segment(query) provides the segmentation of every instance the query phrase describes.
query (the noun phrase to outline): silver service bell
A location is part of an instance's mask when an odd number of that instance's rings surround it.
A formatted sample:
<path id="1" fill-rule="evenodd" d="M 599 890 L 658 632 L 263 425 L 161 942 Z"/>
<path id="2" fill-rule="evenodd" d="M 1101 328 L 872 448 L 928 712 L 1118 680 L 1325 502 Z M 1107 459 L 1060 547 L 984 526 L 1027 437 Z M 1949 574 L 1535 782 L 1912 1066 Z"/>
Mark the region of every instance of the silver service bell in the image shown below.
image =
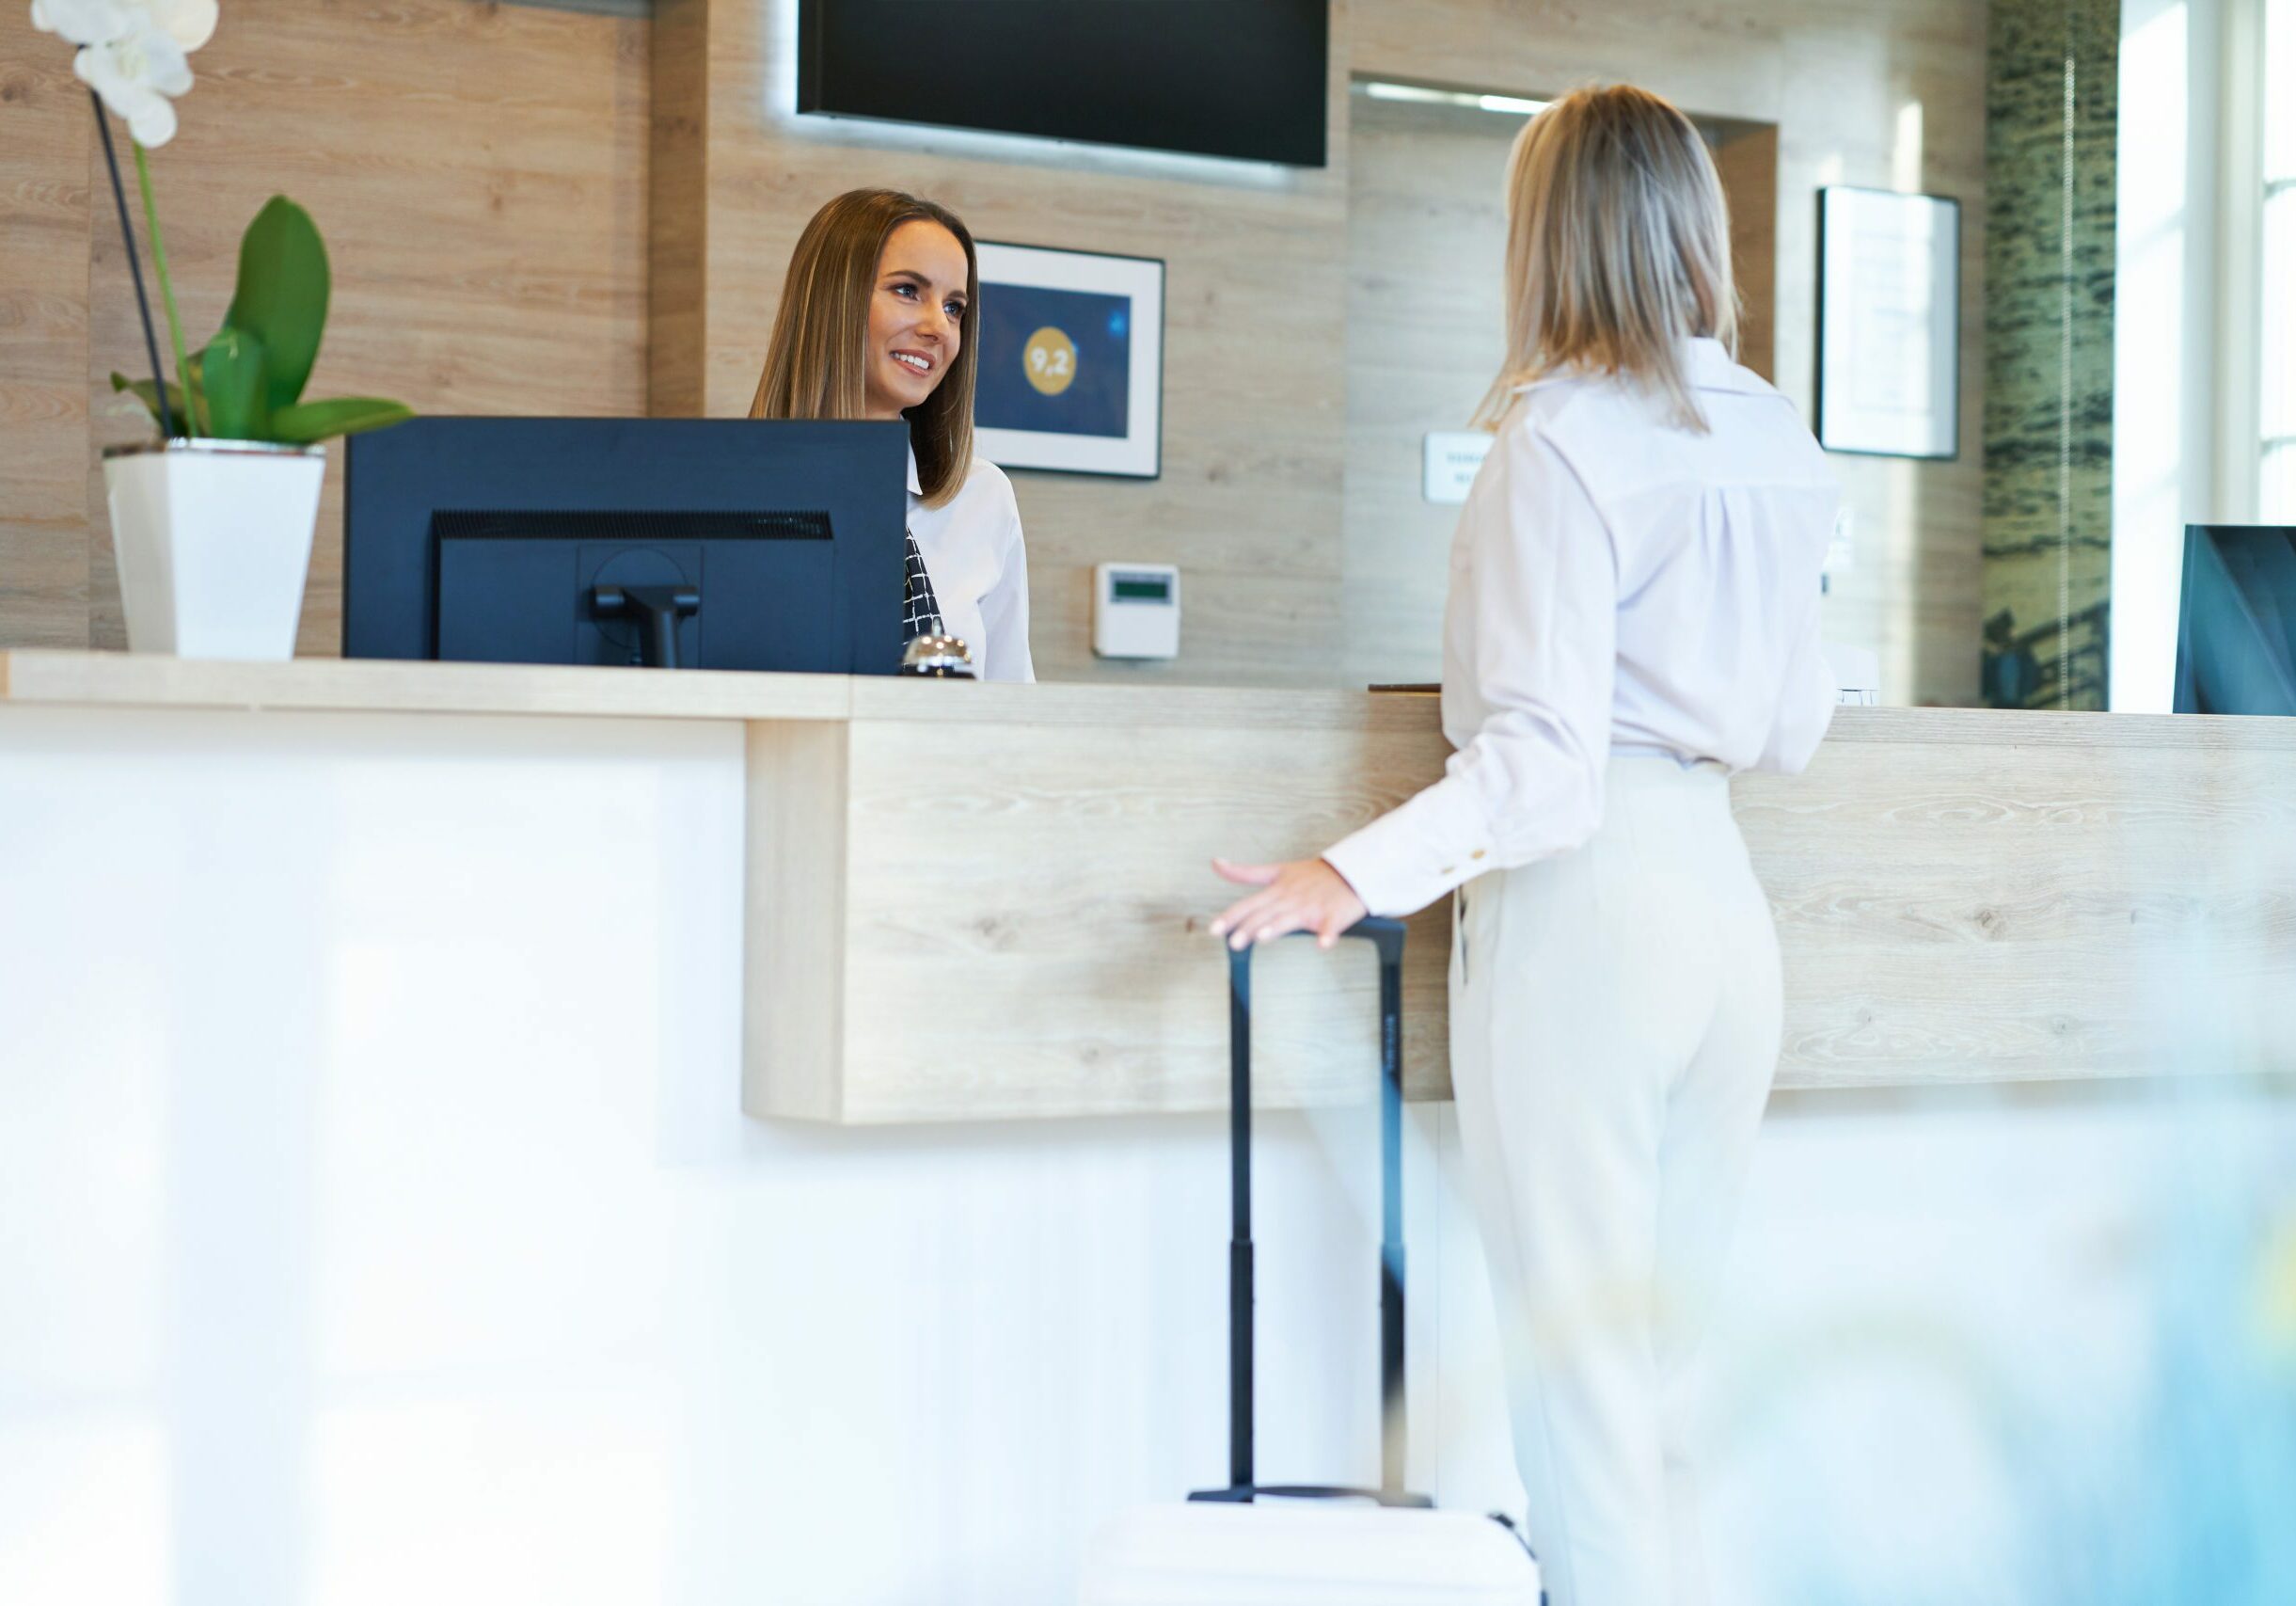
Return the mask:
<path id="1" fill-rule="evenodd" d="M 975 678 L 969 649 L 964 640 L 949 635 L 923 634 L 910 640 L 904 651 L 899 673 L 906 676 L 949 678 Z"/>

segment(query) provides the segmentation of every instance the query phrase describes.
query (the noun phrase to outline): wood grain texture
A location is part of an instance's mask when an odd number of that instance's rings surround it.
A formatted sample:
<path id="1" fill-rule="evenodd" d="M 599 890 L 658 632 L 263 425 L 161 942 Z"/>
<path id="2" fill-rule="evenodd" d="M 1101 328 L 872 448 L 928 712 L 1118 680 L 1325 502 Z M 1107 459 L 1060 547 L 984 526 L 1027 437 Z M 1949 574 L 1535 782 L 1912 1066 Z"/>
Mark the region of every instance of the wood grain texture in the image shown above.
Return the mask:
<path id="1" fill-rule="evenodd" d="M 231 295 L 240 231 L 271 193 L 286 193 L 309 209 L 327 242 L 335 284 L 328 328 L 310 394 L 385 394 L 429 412 L 635 416 L 645 408 L 646 24 L 641 22 L 447 0 L 237 0 L 195 62 L 198 84 L 181 103 L 182 132 L 152 157 L 154 183 L 189 343 L 212 335 Z M 125 644 L 97 450 L 147 432 L 146 415 L 111 392 L 108 373 L 148 368 L 117 229 L 98 229 L 73 253 L 84 284 L 75 305 L 92 323 L 74 383 L 81 430 L 45 450 L 78 481 L 87 568 L 79 643 Z M 297 650 L 330 655 L 340 649 L 341 448 L 332 449 Z M 101 154 L 85 151 L 48 182 L 85 189 L 101 172 Z"/>
<path id="2" fill-rule="evenodd" d="M 1807 776 L 1741 776 L 1735 808 L 1778 920 L 1788 982 L 1781 1088 L 1879 1088 L 2286 1069 L 2273 1057 L 2296 1031 L 2296 807 L 2284 784 L 2296 759 L 2296 722 L 1876 708 L 1845 710 Z M 983 706 L 976 720 L 917 719 L 921 705 L 854 714 L 844 832 L 845 1050 L 834 1098 L 820 1094 L 821 1064 L 791 1065 L 797 1091 L 773 1097 L 782 1068 L 750 1061 L 751 1109 L 870 1123 L 1218 1108 L 1226 1096 L 1223 956 L 1203 924 L 1228 898 L 1204 863 L 1214 852 L 1275 859 L 1314 852 L 1441 771 L 1435 699 L 1405 695 L 1322 707 L 1292 727 L 1227 723 L 1216 706 L 1151 728 L 1127 722 L 1126 697 L 1106 702 L 1099 724 Z M 1368 960 L 1283 944 L 1262 958 L 1256 1010 L 1264 1100 L 1294 1105 L 1361 1097 L 1367 1085 L 1372 978 Z M 1415 920 L 1407 973 L 1406 1084 L 1413 1098 L 1448 1096 L 1448 903 Z M 760 1002 L 819 984 L 811 954 L 786 976 L 752 974 Z M 752 832 L 751 851 L 805 862 L 812 845 Z M 1069 687 L 1070 716 L 1105 692 Z"/>
<path id="3" fill-rule="evenodd" d="M 1785 960 L 1787 1026 L 1780 1085 L 1814 1088 L 2282 1070 L 2296 1014 L 2296 813 L 2285 781 L 2296 757 L 2288 729 L 2256 730 L 2118 730 L 2111 739 L 2022 741 L 2011 725 L 1991 740 L 1829 742 L 1805 778 L 1741 777 L 1735 791 L 1737 815 L 1776 914 Z"/>
<path id="4" fill-rule="evenodd" d="M 708 52 L 710 8 L 707 0 L 657 0 L 653 16 L 650 50 L 647 275 L 648 414 L 666 417 L 705 417 L 708 208 L 707 164 L 711 100 Z"/>
<path id="5" fill-rule="evenodd" d="M 1732 121 L 1705 124 L 1729 208 L 1734 275 L 1740 302 L 1738 319 L 1738 358 L 1747 367 L 1776 384 L 1776 304 L 1779 134 L 1775 125 Z"/>
<path id="6" fill-rule="evenodd" d="M 1314 853 L 1439 775 L 1447 753 L 1433 695 L 1050 686 L 309 660 L 266 666 L 30 649 L 0 654 L 0 704 L 90 709 L 164 708 L 747 720 L 745 1106 L 757 1113 L 867 1123 L 1218 1107 L 1225 1095 L 1224 956 L 1204 925 L 1231 897 L 1208 867 L 1213 854 L 1274 860 Z M 2296 1026 L 2296 720 L 1877 708 L 1843 709 L 1808 775 L 1740 777 L 1736 811 L 1778 919 L 1788 984 L 1781 1088 L 1864 1087 L 2274 1070 Z M 1374 979 L 1366 958 L 1291 944 L 1264 956 L 1258 985 L 1264 1097 L 1278 1105 L 1358 1097 L 1367 1084 Z M 1406 1074 L 1414 1098 L 1446 1094 L 1447 903 L 1414 920 L 1406 976 Z"/>
<path id="7" fill-rule="evenodd" d="M 1164 726 L 1148 739 L 1115 722 L 1097 729 L 885 722 L 853 725 L 843 1118 L 859 1123 L 1219 1107 L 1226 1096 L 1227 1023 L 1224 949 L 1205 925 L 1231 895 L 1208 866 L 1213 853 L 1269 859 L 1310 854 L 1406 796 L 1442 753 L 1435 732 Z M 1255 984 L 1261 1093 L 1272 1104 L 1361 1099 L 1374 1083 L 1376 978 L 1369 954 L 1291 943 L 1263 955 Z M 1406 1078 L 1423 1093 L 1444 1081 L 1439 1036 L 1417 1025 L 1441 1016 L 1448 952 L 1446 914 L 1418 921 L 1406 953 Z"/>
<path id="8" fill-rule="evenodd" d="M 853 712 L 852 683 L 844 677 L 683 671 L 671 675 L 644 670 L 305 658 L 278 664 L 190 660 L 146 654 L 20 650 L 0 653 L 0 700 L 20 705 L 91 708 L 294 709 L 354 712 L 530 715 L 778 721 L 845 720 Z"/>
<path id="9" fill-rule="evenodd" d="M 58 39 L 34 31 L 24 6 L 0 7 L 0 644 L 84 645 L 87 640 L 87 400 L 88 250 L 93 217 L 89 162 L 95 137 L 88 96 L 71 72 L 71 50 Z"/>

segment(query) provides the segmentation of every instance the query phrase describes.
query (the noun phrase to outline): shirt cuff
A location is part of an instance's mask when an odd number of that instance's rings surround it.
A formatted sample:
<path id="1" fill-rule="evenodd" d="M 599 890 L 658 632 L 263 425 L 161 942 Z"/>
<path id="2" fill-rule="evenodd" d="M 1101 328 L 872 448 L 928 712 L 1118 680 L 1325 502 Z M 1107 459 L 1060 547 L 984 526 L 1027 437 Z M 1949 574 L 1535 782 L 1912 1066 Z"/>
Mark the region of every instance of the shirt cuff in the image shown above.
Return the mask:
<path id="1" fill-rule="evenodd" d="M 1322 857 L 1350 883 L 1371 914 L 1400 916 L 1413 914 L 1494 866 L 1489 830 L 1471 799 L 1440 782 L 1333 846 Z"/>

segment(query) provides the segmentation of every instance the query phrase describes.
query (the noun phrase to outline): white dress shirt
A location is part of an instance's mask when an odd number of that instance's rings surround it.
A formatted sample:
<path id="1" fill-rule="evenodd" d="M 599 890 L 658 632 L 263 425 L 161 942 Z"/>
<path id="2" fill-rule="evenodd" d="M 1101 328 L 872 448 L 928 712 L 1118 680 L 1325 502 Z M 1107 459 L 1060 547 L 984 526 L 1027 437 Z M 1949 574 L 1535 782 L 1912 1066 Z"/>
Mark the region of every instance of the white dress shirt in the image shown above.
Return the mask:
<path id="1" fill-rule="evenodd" d="M 1687 342 L 1688 375 L 1710 434 L 1673 425 L 1665 401 L 1614 377 L 1555 377 L 1520 390 L 1470 490 L 1452 546 L 1445 635 L 1443 727 L 1456 749 L 1442 779 L 1324 854 L 1374 914 L 1407 914 L 1482 872 L 1554 856 L 1586 842 L 1603 820 L 1605 766 L 1615 751 L 1793 772 L 1806 766 L 1827 728 L 1837 693 L 1818 639 L 1819 576 L 1839 504 L 1838 485 L 1793 405 L 1709 339 Z"/>
<path id="2" fill-rule="evenodd" d="M 976 455 L 958 495 L 939 509 L 925 506 L 913 450 L 908 467 L 908 517 L 928 574 L 945 631 L 968 644 L 975 675 L 982 680 L 1035 681 L 1030 645 L 1027 564 L 1017 503 L 1009 481 L 1000 469 Z"/>

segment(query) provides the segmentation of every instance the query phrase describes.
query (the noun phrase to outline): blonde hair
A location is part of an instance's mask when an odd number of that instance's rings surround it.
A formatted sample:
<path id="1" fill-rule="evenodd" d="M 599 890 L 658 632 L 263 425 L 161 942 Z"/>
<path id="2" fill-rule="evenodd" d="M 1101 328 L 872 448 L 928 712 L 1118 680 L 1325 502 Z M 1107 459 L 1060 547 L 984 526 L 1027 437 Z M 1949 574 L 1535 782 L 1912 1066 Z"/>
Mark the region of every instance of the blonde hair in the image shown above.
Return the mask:
<path id="1" fill-rule="evenodd" d="M 1560 372 L 1623 375 L 1667 397 L 1680 425 L 1703 433 L 1708 426 L 1688 384 L 1680 342 L 1686 337 L 1712 336 L 1735 355 L 1737 323 L 1726 201 L 1706 143 L 1681 110 L 1655 94 L 1629 85 L 1576 90 L 1534 116 L 1515 140 L 1509 166 L 1505 362 L 1475 417 L 1481 427 L 1496 430 L 1518 388 Z"/>
<path id="2" fill-rule="evenodd" d="M 754 419 L 860 420 L 865 416 L 870 308 L 885 246 L 895 230 L 913 220 L 937 222 L 960 243 L 966 259 L 966 305 L 956 360 L 926 402 L 905 411 L 925 503 L 938 508 L 953 499 L 965 482 L 972 462 L 976 358 L 977 262 L 973 237 L 956 215 L 931 201 L 892 190 L 859 188 L 826 202 L 808 223 L 793 252 L 772 333 L 749 416 Z"/>

